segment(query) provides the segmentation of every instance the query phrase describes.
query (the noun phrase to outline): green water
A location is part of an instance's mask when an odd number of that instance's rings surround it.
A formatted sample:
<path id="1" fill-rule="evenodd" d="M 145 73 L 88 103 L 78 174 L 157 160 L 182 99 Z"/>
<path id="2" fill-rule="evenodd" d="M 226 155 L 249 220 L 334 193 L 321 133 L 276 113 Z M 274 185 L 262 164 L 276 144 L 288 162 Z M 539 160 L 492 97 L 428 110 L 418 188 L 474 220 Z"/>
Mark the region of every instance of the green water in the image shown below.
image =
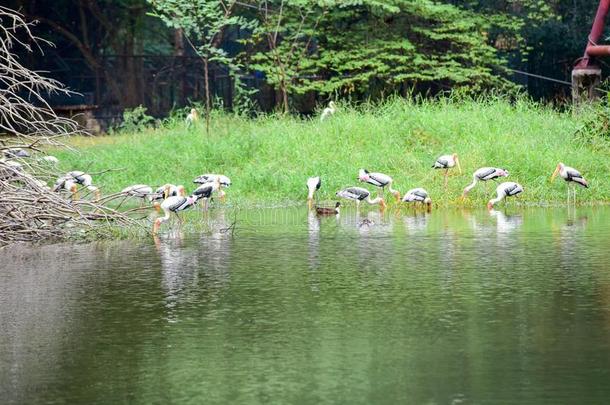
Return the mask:
<path id="1" fill-rule="evenodd" d="M 607 403 L 610 396 L 610 208 L 594 208 L 510 210 L 506 212 L 466 211 L 438 211 L 431 214 L 404 212 L 343 212 L 340 218 L 316 219 L 298 208 L 239 212 L 235 232 L 217 230 L 232 224 L 235 213 L 215 211 L 206 219 L 216 232 L 195 235 L 171 223 L 158 239 L 107 243 L 10 248 L 0 251 L 0 399 L 2 403 L 193 403 L 256 403 L 437 404 L 482 403 L 556 404 Z"/>

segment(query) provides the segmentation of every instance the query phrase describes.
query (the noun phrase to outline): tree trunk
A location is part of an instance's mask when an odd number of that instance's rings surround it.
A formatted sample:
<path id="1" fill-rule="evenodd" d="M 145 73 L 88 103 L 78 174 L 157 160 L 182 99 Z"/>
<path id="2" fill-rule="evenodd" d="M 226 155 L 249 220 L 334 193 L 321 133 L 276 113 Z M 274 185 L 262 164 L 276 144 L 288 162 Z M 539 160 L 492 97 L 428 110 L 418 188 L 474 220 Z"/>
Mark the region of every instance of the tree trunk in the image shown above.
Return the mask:
<path id="1" fill-rule="evenodd" d="M 204 67 L 204 78 L 205 92 L 206 120 L 206 135 L 209 135 L 210 115 L 210 108 L 211 110 L 210 101 L 209 76 L 208 57 L 203 57 Z"/>

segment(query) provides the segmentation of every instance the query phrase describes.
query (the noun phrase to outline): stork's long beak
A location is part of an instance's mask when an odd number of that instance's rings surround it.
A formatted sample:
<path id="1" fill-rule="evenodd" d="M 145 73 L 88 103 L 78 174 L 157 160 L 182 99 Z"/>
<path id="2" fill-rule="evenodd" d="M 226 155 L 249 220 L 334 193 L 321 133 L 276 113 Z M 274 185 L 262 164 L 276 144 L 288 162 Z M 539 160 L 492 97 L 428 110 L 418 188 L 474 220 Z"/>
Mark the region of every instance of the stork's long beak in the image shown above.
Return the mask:
<path id="1" fill-rule="evenodd" d="M 559 166 L 557 166 L 550 179 L 551 182 L 553 182 L 555 178 L 558 174 L 560 170 Z"/>
<path id="2" fill-rule="evenodd" d="M 98 201 L 99 201 L 101 197 L 101 194 L 98 188 L 97 191 L 96 189 L 94 193 L 95 197 L 95 200 Z"/>
<path id="3" fill-rule="evenodd" d="M 380 208 L 382 211 L 386 209 L 387 205 L 383 199 L 381 199 L 380 202 Z"/>
<path id="4" fill-rule="evenodd" d="M 77 187 L 78 186 L 74 185 L 70 188 L 70 190 L 72 194 L 72 200 L 75 201 L 79 199 L 78 190 L 77 192 Z"/>
<path id="5" fill-rule="evenodd" d="M 155 235 L 157 234 L 160 226 L 160 222 L 157 218 L 157 220 L 155 220 L 153 227 L 152 234 Z"/>
<path id="6" fill-rule="evenodd" d="M 456 155 L 455 159 L 456 163 L 456 164 L 458 168 L 459 173 L 462 174 L 462 171 L 459 159 L 460 158 Z"/>
<path id="7" fill-rule="evenodd" d="M 313 201 L 312 198 L 309 198 L 307 199 L 308 209 L 311 210 L 313 205 Z"/>
<path id="8" fill-rule="evenodd" d="M 153 206 L 155 210 L 155 211 L 159 213 L 161 211 L 160 206 L 161 205 L 157 202 L 156 201 L 153 205 Z"/>
<path id="9" fill-rule="evenodd" d="M 167 199 L 169 195 L 170 186 L 165 186 L 163 195 L 164 199 Z"/>
<path id="10" fill-rule="evenodd" d="M 492 201 L 488 202 L 487 207 L 488 211 L 492 211 L 493 209 L 493 204 L 490 202 Z"/>

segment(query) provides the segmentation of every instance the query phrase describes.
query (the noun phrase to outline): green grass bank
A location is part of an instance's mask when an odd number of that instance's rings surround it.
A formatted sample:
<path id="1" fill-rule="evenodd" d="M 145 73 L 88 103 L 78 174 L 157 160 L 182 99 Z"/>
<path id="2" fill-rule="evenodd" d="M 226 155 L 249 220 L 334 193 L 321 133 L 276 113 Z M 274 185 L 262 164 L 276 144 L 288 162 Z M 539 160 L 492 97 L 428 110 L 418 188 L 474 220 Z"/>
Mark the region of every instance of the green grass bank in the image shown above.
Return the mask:
<path id="1" fill-rule="evenodd" d="M 95 176 L 94 181 L 106 193 L 119 191 L 126 186 L 141 183 L 157 186 L 165 183 L 184 184 L 189 192 L 193 187 L 192 178 L 207 172 L 227 174 L 234 183 L 227 191 L 228 203 L 244 206 L 276 206 L 305 202 L 307 176 L 321 175 L 323 183 L 318 195 L 319 200 L 335 200 L 334 193 L 341 188 L 358 184 L 356 178 L 359 167 L 386 173 L 394 178 L 395 187 L 403 193 L 412 187 L 425 187 L 439 206 L 457 205 L 462 189 L 471 182 L 473 172 L 481 166 L 496 166 L 508 169 L 511 174 L 507 180 L 520 182 L 526 189 L 520 200 L 531 204 L 554 205 L 566 202 L 566 186 L 561 178 L 550 184 L 549 178 L 559 161 L 579 169 L 590 183 L 591 189 L 578 191 L 577 197 L 580 203 L 610 203 L 610 140 L 588 137 L 580 131 L 586 119 L 523 100 L 512 103 L 504 100 L 468 101 L 437 100 L 416 103 L 397 99 L 379 106 L 339 107 L 339 112 L 328 120 L 320 123 L 318 116 L 310 119 L 288 116 L 266 116 L 253 119 L 218 113 L 212 119 L 210 135 L 206 135 L 203 123 L 189 131 L 181 120 L 166 123 L 163 127 L 133 134 L 73 138 L 69 141 L 79 152 L 59 151 L 54 152 L 61 160 L 61 171 L 82 170 L 94 173 L 109 169 L 121 169 Z M 453 169 L 447 192 L 443 188 L 442 172 L 430 169 L 437 156 L 454 152 L 459 154 L 464 173 L 460 175 Z M 495 184 L 490 184 L 486 194 L 481 183 L 471 193 L 466 205 L 483 205 L 494 194 Z"/>

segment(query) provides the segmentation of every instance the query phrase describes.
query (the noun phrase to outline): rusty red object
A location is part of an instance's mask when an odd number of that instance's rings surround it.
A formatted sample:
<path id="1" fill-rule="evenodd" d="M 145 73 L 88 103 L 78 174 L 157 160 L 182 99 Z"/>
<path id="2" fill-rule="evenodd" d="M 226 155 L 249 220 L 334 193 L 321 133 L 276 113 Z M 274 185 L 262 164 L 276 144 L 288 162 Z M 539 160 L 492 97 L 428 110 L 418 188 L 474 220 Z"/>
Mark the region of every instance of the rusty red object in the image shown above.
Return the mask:
<path id="1" fill-rule="evenodd" d="M 588 40 L 587 46 L 583 56 L 573 69 L 589 69 L 597 66 L 595 64 L 595 57 L 606 56 L 610 56 L 610 46 L 602 45 L 598 45 L 597 43 L 603 34 L 605 22 L 610 6 L 610 0 L 600 0 L 600 1 Z"/>

